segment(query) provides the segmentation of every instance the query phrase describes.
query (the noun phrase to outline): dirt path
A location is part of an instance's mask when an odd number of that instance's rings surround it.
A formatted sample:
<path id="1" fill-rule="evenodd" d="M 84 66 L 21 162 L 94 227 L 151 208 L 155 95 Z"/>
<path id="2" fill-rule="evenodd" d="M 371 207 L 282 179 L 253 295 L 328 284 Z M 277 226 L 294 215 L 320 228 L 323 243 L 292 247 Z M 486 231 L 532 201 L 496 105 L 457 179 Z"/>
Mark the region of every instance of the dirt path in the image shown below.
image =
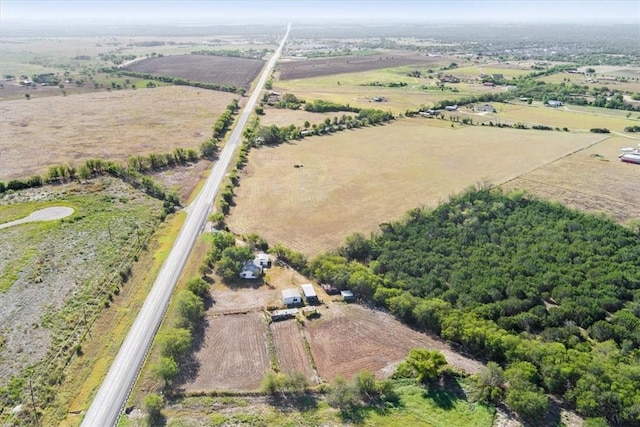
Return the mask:
<path id="1" fill-rule="evenodd" d="M 65 207 L 51 207 L 38 210 L 34 212 L 27 217 L 2 224 L 0 224 L 0 229 L 6 228 L 24 223 L 38 221 L 44 221 L 55 220 L 63 218 L 73 214 L 74 210 L 73 208 Z"/>

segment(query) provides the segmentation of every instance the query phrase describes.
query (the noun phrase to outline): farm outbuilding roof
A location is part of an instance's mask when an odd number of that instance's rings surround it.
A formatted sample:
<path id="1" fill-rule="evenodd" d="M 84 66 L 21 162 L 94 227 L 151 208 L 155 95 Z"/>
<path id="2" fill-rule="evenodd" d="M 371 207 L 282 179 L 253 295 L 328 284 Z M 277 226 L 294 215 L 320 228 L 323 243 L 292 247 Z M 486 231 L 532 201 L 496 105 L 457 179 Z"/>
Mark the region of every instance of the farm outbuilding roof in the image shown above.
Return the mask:
<path id="1" fill-rule="evenodd" d="M 317 295 L 312 285 L 310 284 L 302 284 L 301 287 L 304 294 L 305 298 L 317 298 Z"/>
<path id="2" fill-rule="evenodd" d="M 299 291 L 296 289 L 291 288 L 289 289 L 285 289 L 281 291 L 283 300 L 284 299 L 295 298 L 301 298 Z"/>

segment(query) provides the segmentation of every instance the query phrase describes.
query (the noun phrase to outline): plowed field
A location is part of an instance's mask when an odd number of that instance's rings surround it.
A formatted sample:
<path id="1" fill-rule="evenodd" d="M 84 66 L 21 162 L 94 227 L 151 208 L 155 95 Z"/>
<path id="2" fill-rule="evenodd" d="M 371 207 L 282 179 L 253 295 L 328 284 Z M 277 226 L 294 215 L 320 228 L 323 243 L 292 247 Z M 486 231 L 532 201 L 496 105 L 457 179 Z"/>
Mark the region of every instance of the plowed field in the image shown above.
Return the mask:
<path id="1" fill-rule="evenodd" d="M 198 375 L 195 379 L 183 385 L 184 389 L 188 391 L 207 390 L 253 390 L 258 389 L 269 367 L 269 358 L 266 337 L 266 326 L 264 315 L 259 311 L 246 314 L 217 316 L 208 319 L 209 324 L 206 330 L 204 342 L 200 350 L 194 355 L 199 365 Z"/>
<path id="2" fill-rule="evenodd" d="M 453 352 L 447 344 L 415 331 L 404 325 L 386 313 L 368 309 L 358 305 L 348 305 L 332 304 L 330 308 L 321 310 L 321 319 L 306 322 L 306 326 L 312 354 L 320 377 L 326 381 L 330 381 L 338 375 L 348 378 L 363 370 L 375 373 L 378 377 L 384 377 L 393 373 L 397 365 L 408 353 L 412 348 L 421 347 L 441 351 L 450 365 L 470 373 L 476 373 L 484 366 L 479 362 Z"/>
<path id="3" fill-rule="evenodd" d="M 130 64 L 126 69 L 135 72 L 166 76 L 183 78 L 191 81 L 216 83 L 249 89 L 252 82 L 264 65 L 264 61 L 255 59 L 202 55 L 174 55 L 147 59 Z"/>
<path id="4" fill-rule="evenodd" d="M 367 71 L 379 69 L 397 67 L 415 64 L 423 64 L 436 63 L 435 59 L 424 56 L 412 54 L 394 52 L 382 55 L 322 58 L 299 61 L 281 62 L 277 68 L 280 72 L 280 80 L 286 80 L 299 79 L 329 75 Z"/>
<path id="5" fill-rule="evenodd" d="M 315 376 L 305 349 L 302 332 L 295 320 L 287 320 L 285 321 L 273 322 L 270 326 L 272 333 L 278 361 L 281 371 L 288 373 L 300 372 L 304 374 L 309 381 L 314 381 Z"/>

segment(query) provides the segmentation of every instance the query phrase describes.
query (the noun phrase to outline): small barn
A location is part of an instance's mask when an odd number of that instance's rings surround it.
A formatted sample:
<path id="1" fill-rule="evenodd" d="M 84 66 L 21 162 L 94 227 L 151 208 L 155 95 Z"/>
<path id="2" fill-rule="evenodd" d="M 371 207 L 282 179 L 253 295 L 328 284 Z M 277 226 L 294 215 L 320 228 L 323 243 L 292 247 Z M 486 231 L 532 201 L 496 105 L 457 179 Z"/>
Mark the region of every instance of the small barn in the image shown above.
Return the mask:
<path id="1" fill-rule="evenodd" d="M 300 294 L 297 289 L 285 289 L 281 291 L 283 303 L 288 306 L 293 305 L 300 304 L 302 301 Z"/>
<path id="2" fill-rule="evenodd" d="M 243 266 L 243 270 L 240 272 L 239 276 L 244 279 L 257 279 L 262 273 L 262 267 L 255 264 L 254 261 L 246 261 Z"/>
<path id="3" fill-rule="evenodd" d="M 344 302 L 354 301 L 355 299 L 353 292 L 349 290 L 344 290 L 342 291 L 341 292 L 341 296 Z"/>
<path id="4" fill-rule="evenodd" d="M 305 300 L 309 303 L 314 303 L 318 301 L 318 297 L 315 291 L 315 290 L 311 284 L 302 284 L 301 288 L 303 292 Z"/>

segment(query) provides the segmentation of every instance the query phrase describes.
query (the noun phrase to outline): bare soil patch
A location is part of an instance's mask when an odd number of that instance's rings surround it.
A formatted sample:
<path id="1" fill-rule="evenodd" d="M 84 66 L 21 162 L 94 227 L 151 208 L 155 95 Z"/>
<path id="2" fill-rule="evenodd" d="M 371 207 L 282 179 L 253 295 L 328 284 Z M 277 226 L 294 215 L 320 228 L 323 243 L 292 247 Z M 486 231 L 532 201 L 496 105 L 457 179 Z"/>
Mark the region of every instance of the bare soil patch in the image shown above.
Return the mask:
<path id="1" fill-rule="evenodd" d="M 222 92 L 175 86 L 168 86 L 151 89 L 103 92 L 63 97 L 50 97 L 27 100 L 5 101 L 0 104 L 0 181 L 46 173 L 48 166 L 72 163 L 78 164 L 90 158 L 96 158 L 124 162 L 129 156 L 171 152 L 177 147 L 198 149 L 199 144 L 211 137 L 211 130 L 216 119 L 236 95 Z"/>
<path id="2" fill-rule="evenodd" d="M 284 372 L 289 373 L 302 372 L 310 382 L 314 382 L 315 376 L 306 351 L 304 343 L 304 336 L 296 320 L 287 320 L 285 321 L 273 322 L 269 326 L 273 335 L 274 344 L 276 349 L 276 354 L 280 369 Z"/>
<path id="3" fill-rule="evenodd" d="M 259 312 L 243 314 L 214 316 L 207 314 L 208 325 L 202 347 L 194 354 L 199 367 L 197 378 L 183 384 L 183 388 L 187 391 L 214 390 L 253 390 L 258 389 L 269 367 L 269 358 L 266 337 L 266 321 L 263 313 Z"/>
<path id="4" fill-rule="evenodd" d="M 228 218 L 229 227 L 238 234 L 256 232 L 272 243 L 279 242 L 311 256 L 340 245 L 350 233 L 377 231 L 379 224 L 400 218 L 407 210 L 420 206 L 434 206 L 453 194 L 485 180 L 498 185 L 603 139 L 602 135 L 499 129 L 478 126 L 470 127 L 440 128 L 430 124 L 443 121 L 420 119 L 402 119 L 392 124 L 336 133 L 330 136 L 319 136 L 280 146 L 252 150 L 241 178 L 241 185 L 236 190 L 236 204 Z"/>
<path id="5" fill-rule="evenodd" d="M 124 68 L 135 72 L 183 78 L 191 81 L 216 83 L 249 89 L 252 81 L 256 78 L 266 61 L 255 59 L 202 55 L 188 55 L 176 55 L 150 58 L 135 62 Z"/>
<path id="6" fill-rule="evenodd" d="M 611 137 L 582 151 L 532 171 L 502 185 L 505 190 L 523 189 L 538 197 L 558 201 L 573 208 L 593 213 L 602 213 L 621 223 L 625 223 L 633 219 L 640 219 L 640 200 L 637 192 L 640 181 L 640 166 L 621 162 L 617 157 L 620 148 L 635 144 L 635 141 L 620 137 Z"/>
<path id="7" fill-rule="evenodd" d="M 277 69 L 280 73 L 280 80 L 286 80 L 299 79 L 322 76 L 366 71 L 417 64 L 422 64 L 437 63 L 436 59 L 421 55 L 403 52 L 389 52 L 382 55 L 356 56 L 323 58 L 311 59 L 298 61 L 282 62 L 278 64 Z"/>
<path id="8" fill-rule="evenodd" d="M 451 366 L 472 373 L 477 373 L 484 366 L 479 362 L 453 352 L 448 345 L 425 334 L 413 330 L 395 319 L 389 314 L 356 305 L 346 305 L 333 303 L 321 311 L 321 318 L 306 322 L 306 329 L 319 376 L 327 382 L 339 375 L 349 378 L 360 371 L 365 370 L 375 373 L 378 377 L 386 377 L 393 373 L 398 363 L 403 360 L 412 348 L 422 347 L 441 351 Z"/>

